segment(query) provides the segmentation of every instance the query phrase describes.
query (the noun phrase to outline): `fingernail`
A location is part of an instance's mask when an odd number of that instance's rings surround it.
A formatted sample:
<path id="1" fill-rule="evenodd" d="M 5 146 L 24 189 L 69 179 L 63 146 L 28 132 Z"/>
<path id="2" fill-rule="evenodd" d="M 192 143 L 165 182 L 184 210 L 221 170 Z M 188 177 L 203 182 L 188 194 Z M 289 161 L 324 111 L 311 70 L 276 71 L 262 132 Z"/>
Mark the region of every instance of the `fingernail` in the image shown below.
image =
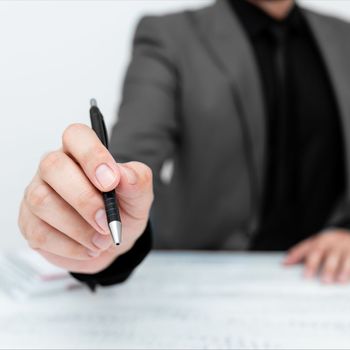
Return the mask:
<path id="1" fill-rule="evenodd" d="M 100 209 L 96 212 L 95 216 L 95 220 L 97 224 L 103 231 L 103 233 L 108 234 L 109 234 L 109 226 L 108 226 L 106 213 L 104 209 Z"/>
<path id="2" fill-rule="evenodd" d="M 104 235 L 98 234 L 100 233 L 95 233 L 93 237 L 92 236 L 92 241 L 95 246 L 100 249 L 105 250 L 110 246 L 112 242 L 110 236 Z"/>
<path id="3" fill-rule="evenodd" d="M 99 254 L 101 253 L 97 252 L 91 250 L 87 250 L 87 253 L 89 256 L 94 258 L 99 256 Z"/>
<path id="4" fill-rule="evenodd" d="M 116 177 L 114 173 L 111 169 L 110 167 L 105 164 L 101 164 L 96 170 L 96 177 L 98 181 L 102 187 L 107 188 L 114 184 L 116 180 Z"/>
<path id="5" fill-rule="evenodd" d="M 120 166 L 120 167 L 126 176 L 127 180 L 130 185 L 133 185 L 137 183 L 137 177 L 135 171 L 125 166 Z"/>

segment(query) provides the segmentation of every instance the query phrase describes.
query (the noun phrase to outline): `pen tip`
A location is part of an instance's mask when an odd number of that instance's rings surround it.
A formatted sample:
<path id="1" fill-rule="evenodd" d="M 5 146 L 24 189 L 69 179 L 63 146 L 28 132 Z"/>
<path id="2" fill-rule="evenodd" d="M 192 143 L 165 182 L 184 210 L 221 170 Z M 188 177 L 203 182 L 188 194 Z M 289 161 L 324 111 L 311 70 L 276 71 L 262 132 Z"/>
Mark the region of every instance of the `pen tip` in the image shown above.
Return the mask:
<path id="1" fill-rule="evenodd" d="M 91 98 L 93 99 L 90 99 L 90 106 L 93 107 L 97 107 L 97 102 L 95 98 Z"/>
<path id="2" fill-rule="evenodd" d="M 110 232 L 115 245 L 120 245 L 121 243 L 121 238 L 122 240 L 121 233 L 122 228 L 121 226 L 121 222 L 117 221 L 113 221 L 109 223 Z"/>

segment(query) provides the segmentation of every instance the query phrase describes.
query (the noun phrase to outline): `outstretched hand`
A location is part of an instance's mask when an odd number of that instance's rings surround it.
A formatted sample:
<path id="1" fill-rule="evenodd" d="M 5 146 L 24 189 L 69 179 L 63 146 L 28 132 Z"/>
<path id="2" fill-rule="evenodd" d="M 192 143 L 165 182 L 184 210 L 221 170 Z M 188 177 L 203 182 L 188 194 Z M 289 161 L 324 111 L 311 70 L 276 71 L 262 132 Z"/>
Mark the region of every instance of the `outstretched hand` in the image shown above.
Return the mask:
<path id="1" fill-rule="evenodd" d="M 106 268 L 120 255 L 131 249 L 134 244 L 145 229 L 148 220 L 150 207 L 153 200 L 152 172 L 146 165 L 136 162 L 117 164 L 113 157 L 100 141 L 94 131 L 84 124 L 73 124 L 64 131 L 62 138 L 62 148 L 44 156 L 40 163 L 36 174 L 26 190 L 21 205 L 18 222 L 21 232 L 31 247 L 37 251 L 53 264 L 73 272 L 88 273 L 96 273 Z M 110 235 L 102 197 L 100 191 L 107 192 L 115 189 L 117 196 L 122 223 L 123 243 L 117 247 L 113 245 Z"/>

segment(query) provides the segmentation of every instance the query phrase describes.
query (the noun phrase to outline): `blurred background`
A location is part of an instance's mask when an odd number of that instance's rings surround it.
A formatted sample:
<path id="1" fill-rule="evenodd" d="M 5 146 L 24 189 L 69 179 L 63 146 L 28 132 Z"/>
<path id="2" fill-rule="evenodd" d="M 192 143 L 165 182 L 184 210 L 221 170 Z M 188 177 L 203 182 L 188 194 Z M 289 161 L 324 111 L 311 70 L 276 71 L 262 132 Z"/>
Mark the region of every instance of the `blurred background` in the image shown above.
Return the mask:
<path id="1" fill-rule="evenodd" d="M 89 100 L 92 96 L 97 99 L 106 119 L 109 129 L 116 119 L 122 82 L 130 54 L 132 36 L 136 25 L 141 16 L 148 14 L 160 14 L 185 9 L 203 7 L 214 0 L 152 0 L 78 1 L 72 0 L 62 1 L 20 1 L 0 1 L 0 104 L 1 108 L 0 161 L 0 196 L 1 200 L 0 211 L 1 230 L 0 235 L 0 248 L 6 251 L 25 246 L 17 227 L 17 217 L 19 204 L 25 187 L 33 176 L 40 158 L 45 153 L 59 147 L 62 132 L 67 125 L 77 122 L 89 123 Z M 339 16 L 350 20 L 350 0 L 298 0 L 301 5 L 322 12 Z"/>

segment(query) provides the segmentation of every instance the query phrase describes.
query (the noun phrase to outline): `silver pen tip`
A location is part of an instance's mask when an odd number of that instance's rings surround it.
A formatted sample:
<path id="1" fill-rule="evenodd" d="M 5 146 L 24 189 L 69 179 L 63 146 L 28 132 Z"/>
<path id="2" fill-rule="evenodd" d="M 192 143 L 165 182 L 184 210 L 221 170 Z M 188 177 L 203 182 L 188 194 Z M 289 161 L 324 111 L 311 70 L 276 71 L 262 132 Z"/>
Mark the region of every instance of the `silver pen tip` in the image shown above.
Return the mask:
<path id="1" fill-rule="evenodd" d="M 93 107 L 97 107 L 97 102 L 95 98 L 91 98 L 93 99 L 90 99 L 90 106 Z"/>
<path id="2" fill-rule="evenodd" d="M 113 221 L 109 223 L 110 232 L 114 243 L 115 245 L 119 245 L 121 243 L 122 235 L 122 227 L 120 222 L 118 221 Z"/>

